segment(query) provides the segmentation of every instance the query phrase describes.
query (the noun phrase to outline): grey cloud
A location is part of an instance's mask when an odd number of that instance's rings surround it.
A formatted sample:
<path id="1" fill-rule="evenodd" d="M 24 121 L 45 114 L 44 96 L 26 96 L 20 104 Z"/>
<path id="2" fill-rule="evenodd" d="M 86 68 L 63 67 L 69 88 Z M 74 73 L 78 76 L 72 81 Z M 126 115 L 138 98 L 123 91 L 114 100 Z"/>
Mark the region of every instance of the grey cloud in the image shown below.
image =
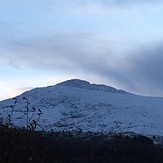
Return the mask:
<path id="1" fill-rule="evenodd" d="M 161 42 L 159 45 L 155 45 L 139 49 L 134 52 L 129 52 L 131 53 L 122 57 L 122 65 L 119 61 L 114 63 L 117 64 L 117 68 L 115 67 L 110 70 L 102 65 L 105 70 L 105 71 L 101 72 L 102 75 L 109 79 L 112 77 L 113 82 L 114 81 L 123 88 L 124 88 L 132 92 L 134 92 L 140 94 L 145 95 L 163 96 L 163 57 L 162 52 L 163 54 L 163 47 Z"/>
<path id="2" fill-rule="evenodd" d="M 160 46 L 161 44 L 153 47 L 151 46 L 142 50 L 143 51 L 138 51 L 137 54 L 136 54 L 129 58 L 128 62 L 130 63 L 130 69 L 127 73 L 137 82 L 144 84 L 149 90 L 150 91 L 162 91 L 163 94 L 163 92 L 162 87 L 163 89 L 163 65 L 162 60 L 163 62 L 163 57 L 162 52 L 163 54 L 163 48 Z M 156 90 L 153 89 L 156 88 Z"/>
<path id="3" fill-rule="evenodd" d="M 56 67 L 63 67 L 69 69 L 71 69 L 75 67 L 81 67 L 79 61 L 85 63 L 87 57 L 88 59 L 92 52 L 88 44 L 89 44 L 91 37 L 90 39 L 88 35 L 82 34 L 77 34 L 73 35 L 57 35 L 51 38 L 36 39 L 36 40 L 24 42 L 13 42 L 8 45 L 7 45 L 6 49 L 10 49 L 10 52 L 2 55 L 1 57 L 7 59 L 9 64 L 11 63 L 19 66 L 24 65 L 29 65 L 35 67 L 39 66 L 55 68 Z"/>
<path id="4" fill-rule="evenodd" d="M 51 38 L 36 39 L 36 40 L 24 42 L 13 42 L 8 45 L 4 48 L 11 49 L 0 57 L 4 58 L 11 66 L 21 68 L 21 66 L 28 66 L 36 68 L 41 68 L 51 70 L 59 69 L 65 72 L 70 73 L 79 73 L 81 72 L 85 74 L 95 74 L 99 75 L 104 72 L 109 70 L 109 74 L 114 74 L 115 72 L 111 66 L 114 58 L 114 55 L 111 54 L 108 49 L 104 50 L 108 52 L 107 54 L 98 52 L 95 45 L 91 45 L 95 42 L 93 40 L 92 35 L 78 33 L 80 34 L 68 35 L 57 35 Z"/>
<path id="5" fill-rule="evenodd" d="M 9 52 L 4 53 L 0 53 L 0 57 L 7 61 L 9 65 L 12 63 L 20 68 L 23 66 L 30 66 L 30 67 L 46 69 L 54 71 L 54 70 L 59 69 L 66 73 L 79 74 L 81 73 L 87 76 L 95 75 L 99 77 L 104 79 L 109 82 L 110 81 L 116 85 L 121 86 L 121 88 L 133 92 L 141 94 L 154 95 L 163 95 L 163 63 L 162 65 L 163 57 L 163 47 L 161 42 L 160 44 L 138 49 L 126 55 L 116 56 L 109 50 L 109 44 L 102 54 L 101 52 L 93 48 L 96 48 L 96 46 L 92 46 L 92 36 L 83 34 L 75 35 L 57 35 L 51 38 L 46 38 L 33 41 L 29 41 L 21 43 L 18 42 L 10 43 L 9 47 L 11 48 Z"/>

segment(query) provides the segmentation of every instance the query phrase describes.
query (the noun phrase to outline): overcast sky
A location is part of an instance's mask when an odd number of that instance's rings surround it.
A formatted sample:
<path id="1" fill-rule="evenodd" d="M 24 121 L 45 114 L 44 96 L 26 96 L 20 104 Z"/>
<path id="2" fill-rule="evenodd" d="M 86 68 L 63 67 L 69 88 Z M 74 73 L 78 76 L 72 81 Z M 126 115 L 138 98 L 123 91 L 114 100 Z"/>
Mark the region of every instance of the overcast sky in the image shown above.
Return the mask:
<path id="1" fill-rule="evenodd" d="M 151 96 L 163 96 L 163 0 L 13 0 L 1 0 L 0 3 L 0 100 L 17 95 L 32 88 L 53 85 L 62 81 L 74 78 L 86 80 L 92 83 L 98 83 L 105 84 L 137 94 Z"/>

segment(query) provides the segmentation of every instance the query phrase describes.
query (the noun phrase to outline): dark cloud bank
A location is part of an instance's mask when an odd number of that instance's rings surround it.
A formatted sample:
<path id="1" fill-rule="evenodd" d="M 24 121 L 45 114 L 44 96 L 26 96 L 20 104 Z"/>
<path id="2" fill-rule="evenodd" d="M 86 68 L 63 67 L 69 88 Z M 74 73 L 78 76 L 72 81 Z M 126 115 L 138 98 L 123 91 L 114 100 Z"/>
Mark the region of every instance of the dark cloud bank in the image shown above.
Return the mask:
<path id="1" fill-rule="evenodd" d="M 14 63 L 14 66 L 18 66 L 20 68 L 23 66 L 27 66 L 40 69 L 54 70 L 58 69 L 66 73 L 77 74 L 85 74 L 85 79 L 88 76 L 95 75 L 105 80 L 105 84 L 110 81 L 121 88 L 133 92 L 146 95 L 163 96 L 163 54 L 162 56 L 163 51 L 162 42 L 158 45 L 149 46 L 137 49 L 137 50 L 129 52 L 125 55 L 117 56 L 113 54 L 106 48 L 103 53 L 100 53 L 98 48 L 94 50 L 91 46 L 91 38 L 83 36 L 79 39 L 78 37 L 60 36 L 58 38 L 52 39 L 47 39 L 43 41 L 37 40 L 37 41 L 22 43 L 15 42 L 10 45 L 10 53 L 0 54 L 0 57 L 4 60 L 9 64 Z"/>

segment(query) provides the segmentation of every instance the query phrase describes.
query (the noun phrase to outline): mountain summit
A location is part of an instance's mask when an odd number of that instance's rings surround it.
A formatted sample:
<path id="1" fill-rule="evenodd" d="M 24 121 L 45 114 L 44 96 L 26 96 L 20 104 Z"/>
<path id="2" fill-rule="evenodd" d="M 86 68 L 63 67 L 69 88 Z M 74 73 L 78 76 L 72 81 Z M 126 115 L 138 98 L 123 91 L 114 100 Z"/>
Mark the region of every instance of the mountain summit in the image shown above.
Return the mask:
<path id="1" fill-rule="evenodd" d="M 93 90 L 104 91 L 108 91 L 116 93 L 126 93 L 126 92 L 122 90 L 118 90 L 110 86 L 103 85 L 99 84 L 91 84 L 88 82 L 83 80 L 77 79 L 71 79 L 73 80 L 68 80 L 64 82 L 57 84 L 59 86 L 66 86 L 78 88 L 88 89 Z"/>
<path id="2" fill-rule="evenodd" d="M 25 126 L 27 121 L 26 120 L 27 114 L 23 114 L 27 112 L 27 105 L 29 109 L 29 118 L 31 115 L 33 119 L 37 119 L 37 114 L 33 114 L 33 107 L 37 110 L 40 109 L 43 113 L 40 118 L 38 123 L 37 130 L 47 130 L 45 131 L 53 130 L 57 131 L 66 130 L 68 131 L 77 130 L 99 132 L 103 131 L 108 132 L 134 132 L 142 134 L 163 135 L 163 127 L 162 123 L 163 115 L 163 98 L 149 97 L 140 96 L 128 93 L 122 90 L 118 90 L 115 88 L 106 85 L 90 84 L 89 82 L 77 79 L 73 79 L 51 86 L 43 88 L 36 88 L 30 91 L 25 92 L 14 99 L 8 99 L 0 102 L 0 116 L 4 123 L 10 113 L 11 116 L 11 120 L 14 126 Z M 15 108 L 12 111 L 11 105 Z M 15 104 L 16 99 L 16 106 Z"/>

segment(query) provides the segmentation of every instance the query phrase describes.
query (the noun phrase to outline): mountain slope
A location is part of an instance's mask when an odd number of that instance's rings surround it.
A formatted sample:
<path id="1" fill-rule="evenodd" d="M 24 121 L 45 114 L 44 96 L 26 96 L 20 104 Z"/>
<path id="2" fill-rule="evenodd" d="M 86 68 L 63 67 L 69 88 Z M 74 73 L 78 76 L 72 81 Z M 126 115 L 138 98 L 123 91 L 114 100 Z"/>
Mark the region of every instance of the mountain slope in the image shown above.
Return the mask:
<path id="1" fill-rule="evenodd" d="M 122 90 L 118 90 L 112 87 L 101 85 L 91 84 L 88 82 L 76 79 L 63 82 L 54 86 L 50 86 L 45 88 L 37 88 L 26 92 L 17 97 L 17 101 L 16 105 L 12 114 L 12 121 L 14 125 L 19 126 L 26 126 L 26 115 L 24 113 L 26 110 L 27 103 L 26 105 L 27 100 L 23 99 L 24 97 L 27 98 L 30 103 L 29 106 L 29 118 L 32 114 L 32 107 L 37 109 L 41 109 L 43 113 L 40 118 L 37 129 L 40 130 L 72 130 L 95 131 L 118 132 L 134 132 L 143 134 L 162 135 L 163 137 L 163 126 L 162 122 L 163 116 L 163 98 L 159 98 L 138 96 L 133 94 L 128 93 Z M 0 116 L 4 118 L 4 122 L 9 114 L 11 114 L 11 110 L 12 110 L 10 106 L 14 104 L 14 99 L 9 99 L 0 102 Z M 37 119 L 38 115 L 34 115 L 33 119 Z"/>

